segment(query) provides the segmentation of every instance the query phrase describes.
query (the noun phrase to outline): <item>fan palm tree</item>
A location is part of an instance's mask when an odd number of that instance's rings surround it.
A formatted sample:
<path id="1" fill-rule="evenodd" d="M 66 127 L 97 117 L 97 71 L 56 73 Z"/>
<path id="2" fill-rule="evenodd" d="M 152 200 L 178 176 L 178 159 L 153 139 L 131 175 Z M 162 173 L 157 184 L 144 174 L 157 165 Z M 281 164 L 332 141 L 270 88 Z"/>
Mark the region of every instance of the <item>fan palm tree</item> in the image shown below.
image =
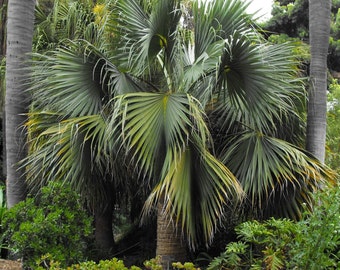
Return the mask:
<path id="1" fill-rule="evenodd" d="M 279 204 L 291 215 L 299 214 L 299 202 L 309 202 L 308 191 L 317 187 L 317 183 L 331 175 L 316 160 L 297 147 L 302 122 L 297 113 L 294 101 L 299 98 L 301 83 L 297 78 L 296 62 L 292 59 L 289 45 L 267 45 L 259 37 L 249 15 L 245 14 L 246 5 L 240 0 L 217 0 L 206 3 L 194 2 L 192 7 L 194 28 L 187 28 L 182 19 L 180 0 L 132 1 L 117 0 L 107 4 L 107 13 L 99 47 L 84 40 L 69 42 L 63 47 L 35 58 L 31 91 L 33 98 L 30 120 L 27 124 L 31 135 L 30 154 L 25 163 L 30 183 L 38 186 L 55 179 L 70 181 L 91 203 L 107 209 L 107 197 L 100 197 L 110 188 L 119 189 L 120 184 L 138 178 L 142 186 L 152 187 L 143 209 L 143 218 L 156 211 L 158 220 L 157 237 L 157 255 L 161 256 L 163 265 L 183 257 L 186 247 L 184 238 L 192 249 L 199 243 L 209 244 L 226 209 L 232 209 L 246 194 L 243 204 L 263 215 L 271 212 L 273 205 Z M 284 127 L 297 133 L 296 137 L 285 134 Z"/>

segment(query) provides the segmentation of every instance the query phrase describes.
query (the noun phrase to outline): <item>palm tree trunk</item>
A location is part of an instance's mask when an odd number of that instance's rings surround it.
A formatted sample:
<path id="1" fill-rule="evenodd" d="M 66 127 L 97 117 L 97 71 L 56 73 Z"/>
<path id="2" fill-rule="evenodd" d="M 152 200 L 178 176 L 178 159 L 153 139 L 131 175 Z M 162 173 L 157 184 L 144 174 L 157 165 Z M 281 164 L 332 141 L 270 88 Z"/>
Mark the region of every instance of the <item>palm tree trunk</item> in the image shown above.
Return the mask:
<path id="1" fill-rule="evenodd" d="M 311 84 L 309 88 L 307 124 L 307 139 L 306 146 L 307 150 L 313 154 L 323 163 L 325 158 L 326 123 L 327 103 L 327 58 L 329 42 L 330 28 L 331 0 L 309 0 L 309 28 L 311 52 L 310 75 L 310 82 Z"/>
<path id="2" fill-rule="evenodd" d="M 156 256 L 160 257 L 160 261 L 163 269 L 172 269 L 171 262 L 185 262 L 187 257 L 187 253 L 185 244 L 182 236 L 181 231 L 175 223 L 171 221 L 165 213 L 163 208 L 164 204 L 164 197 L 158 202 L 157 209 L 157 241 Z"/>
<path id="3" fill-rule="evenodd" d="M 99 259 L 105 259 L 110 258 L 114 247 L 114 240 L 112 224 L 113 222 L 113 212 L 114 208 L 113 199 L 113 193 L 107 184 L 106 194 L 105 199 L 106 197 L 105 203 L 100 203 L 96 205 L 94 210 L 95 232 L 95 241 Z"/>
<path id="4" fill-rule="evenodd" d="M 95 237 L 96 247 L 98 250 L 98 255 L 100 259 L 104 259 L 109 258 L 112 253 L 114 245 L 114 240 L 112 228 L 112 211 L 112 207 L 107 207 L 104 212 L 102 209 L 96 209 L 95 214 Z"/>
<path id="5" fill-rule="evenodd" d="M 6 116 L 5 124 L 7 171 L 7 180 L 6 184 L 7 200 L 8 208 L 12 206 L 25 198 L 26 194 L 26 187 L 23 169 L 18 169 L 17 163 L 24 158 L 26 154 L 25 143 L 25 133 L 22 129 L 22 125 L 26 119 L 25 114 L 28 109 L 28 96 L 26 92 L 25 82 L 27 82 L 27 67 L 26 63 L 28 58 L 27 53 L 31 52 L 32 48 L 32 43 L 34 19 L 35 0 L 9 0 L 8 5 L 7 40 L 6 63 L 6 91 L 5 104 Z"/>

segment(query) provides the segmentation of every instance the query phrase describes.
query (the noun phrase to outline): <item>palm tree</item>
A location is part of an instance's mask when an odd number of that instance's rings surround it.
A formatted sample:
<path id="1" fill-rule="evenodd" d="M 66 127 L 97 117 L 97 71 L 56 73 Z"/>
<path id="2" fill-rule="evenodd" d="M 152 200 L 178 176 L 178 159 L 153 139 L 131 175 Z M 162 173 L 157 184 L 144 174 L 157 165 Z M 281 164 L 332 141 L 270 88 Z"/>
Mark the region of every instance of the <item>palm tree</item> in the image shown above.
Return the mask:
<path id="1" fill-rule="evenodd" d="M 309 28 L 311 52 L 310 75 L 310 83 L 308 99 L 307 135 L 307 150 L 314 154 L 323 163 L 325 159 L 326 127 L 327 99 L 327 60 L 330 32 L 331 0 L 320 1 L 310 0 L 309 3 Z"/>
<path id="2" fill-rule="evenodd" d="M 105 183 L 118 190 L 121 183 L 138 177 L 142 185 L 152 188 L 143 210 L 144 219 L 157 208 L 157 255 L 161 255 L 163 267 L 178 259 L 184 259 L 186 240 L 193 249 L 200 243 L 209 244 L 226 209 L 233 209 L 245 194 L 244 205 L 264 215 L 272 213 L 273 205 L 279 204 L 289 215 L 298 215 L 300 202 L 310 202 L 308 191 L 330 176 L 324 167 L 297 147 L 302 121 L 296 112 L 295 101 L 300 95 L 301 82 L 297 79 L 297 63 L 291 58 L 290 47 L 286 45 L 266 45 L 259 36 L 249 16 L 245 14 L 246 5 L 240 0 L 217 0 L 207 3 L 193 2 L 194 29 L 188 29 L 182 21 L 180 0 L 146 1 L 118 0 L 106 6 L 108 12 L 98 47 L 84 40 L 69 42 L 65 46 L 35 58 L 31 91 L 33 97 L 32 110 L 28 124 L 31 150 L 25 162 L 30 183 L 36 186 L 55 179 L 69 181 L 94 203 L 105 207 L 106 197 L 101 200 L 98 194 L 107 191 Z M 286 127 L 297 133 L 296 137 L 285 134 Z"/>
<path id="3" fill-rule="evenodd" d="M 28 58 L 27 53 L 31 52 L 32 46 L 35 0 L 26 1 L 14 0 L 8 0 L 8 7 L 7 36 L 6 65 L 6 72 L 5 121 L 7 179 L 6 183 L 7 201 L 8 208 L 12 206 L 25 198 L 26 194 L 25 179 L 24 170 L 18 168 L 17 163 L 26 156 L 25 141 L 25 132 L 21 128 L 26 119 L 24 115 L 28 110 L 28 104 L 29 102 L 27 92 L 27 76 L 26 63 Z"/>

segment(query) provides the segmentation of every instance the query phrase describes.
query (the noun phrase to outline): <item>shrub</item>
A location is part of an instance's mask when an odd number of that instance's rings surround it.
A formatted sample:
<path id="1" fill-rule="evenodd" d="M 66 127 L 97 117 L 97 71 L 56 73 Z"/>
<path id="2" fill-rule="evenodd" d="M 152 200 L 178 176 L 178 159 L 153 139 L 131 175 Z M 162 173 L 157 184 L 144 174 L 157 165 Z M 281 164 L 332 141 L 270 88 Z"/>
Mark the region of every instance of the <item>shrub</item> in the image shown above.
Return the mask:
<path id="1" fill-rule="evenodd" d="M 129 268 L 125 266 L 123 261 L 116 258 L 114 258 L 110 260 L 102 260 L 97 263 L 93 261 L 89 261 L 71 265 L 66 268 L 61 267 L 59 262 L 51 260 L 46 265 L 46 267 L 50 270 L 140 270 L 142 269 L 136 266 L 132 266 Z M 43 257 L 42 258 L 41 262 L 45 262 L 46 259 L 49 259 L 49 255 Z M 44 269 L 41 265 L 35 269 L 38 270 L 42 270 Z"/>
<path id="2" fill-rule="evenodd" d="M 317 270 L 324 269 L 340 269 L 340 187 L 335 187 L 337 188 L 328 189 L 316 195 L 315 199 L 316 203 L 312 213 L 306 212 L 302 221 L 297 224 L 298 228 L 298 232 L 295 237 L 290 246 L 290 261 L 289 266 L 292 268 Z"/>
<path id="3" fill-rule="evenodd" d="M 116 258 L 112 258 L 111 260 L 102 260 L 97 263 L 93 261 L 82 262 L 82 263 L 72 265 L 66 268 L 62 268 L 59 262 L 51 260 L 49 254 L 42 257 L 38 264 L 45 264 L 49 270 L 141 270 L 141 268 L 133 265 L 130 268 L 126 267 L 123 261 Z M 145 269 L 158 270 L 163 270 L 158 257 L 151 259 L 144 262 Z M 199 270 L 199 268 L 195 268 L 194 264 L 190 262 L 182 263 L 177 262 L 172 264 L 173 268 L 174 269 L 195 270 Z M 42 270 L 44 269 L 41 265 L 35 270 Z M 46 264 L 46 258 L 49 261 Z"/>
<path id="4" fill-rule="evenodd" d="M 273 218 L 262 223 L 255 221 L 251 221 L 245 222 L 236 227 L 236 232 L 240 241 L 236 242 L 232 242 L 227 245 L 225 251 L 211 262 L 208 268 L 209 270 L 228 269 L 263 269 L 283 269 L 288 256 L 288 246 L 296 233 L 297 226 L 294 222 L 287 219 L 273 219 Z"/>
<path id="5" fill-rule="evenodd" d="M 340 187 L 335 187 L 319 193 L 314 197 L 316 203 L 312 212 L 306 210 L 301 221 L 297 222 L 286 219 L 271 219 L 263 222 L 253 221 L 249 221 L 238 225 L 235 229 L 239 239 L 239 242 L 232 242 L 227 245 L 225 251 L 219 256 L 213 259 L 209 265 L 208 270 L 229 269 L 309 269 L 313 270 L 330 269 L 340 269 Z"/>
<path id="6" fill-rule="evenodd" d="M 8 245 L 11 250 L 23 258 L 25 266 L 32 267 L 36 265 L 36 261 L 40 259 L 44 254 L 49 253 L 51 257 L 59 262 L 62 267 L 85 259 L 87 250 L 88 244 L 92 235 L 92 220 L 86 213 L 81 206 L 79 196 L 68 187 L 64 185 L 54 183 L 52 185 L 42 188 L 41 194 L 33 198 L 31 197 L 16 205 L 7 212 L 4 217 L 4 223 L 5 235 L 8 240 Z"/>

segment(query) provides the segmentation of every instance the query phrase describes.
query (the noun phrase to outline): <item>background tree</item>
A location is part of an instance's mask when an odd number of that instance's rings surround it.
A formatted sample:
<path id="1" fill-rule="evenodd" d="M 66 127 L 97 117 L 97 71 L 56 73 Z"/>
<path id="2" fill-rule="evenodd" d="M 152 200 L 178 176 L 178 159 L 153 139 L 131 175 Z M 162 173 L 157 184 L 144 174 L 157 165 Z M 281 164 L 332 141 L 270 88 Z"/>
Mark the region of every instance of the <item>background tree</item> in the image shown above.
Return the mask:
<path id="1" fill-rule="evenodd" d="M 272 17 L 261 25 L 264 28 L 266 36 L 284 34 L 291 38 L 296 38 L 307 43 L 309 39 L 309 5 L 308 0 L 297 0 L 293 1 L 282 0 L 273 2 Z M 332 71 L 340 72 L 340 66 L 339 57 L 340 53 L 339 38 L 340 38 L 338 29 L 340 28 L 340 15 L 339 11 L 340 5 L 340 0 L 332 0 L 331 15 L 331 27 L 328 60 L 328 68 Z"/>
<path id="2" fill-rule="evenodd" d="M 276 1 L 273 7 L 273 17 L 267 22 L 263 23 L 263 28 L 266 29 L 265 34 L 270 42 L 279 43 L 285 42 L 288 40 L 296 42 L 298 46 L 294 51 L 297 55 L 301 55 L 303 64 L 300 66 L 303 71 L 302 76 L 309 76 L 310 52 L 308 48 L 309 36 L 308 25 L 309 19 L 309 5 L 307 0 L 290 2 L 288 1 Z M 328 93 L 329 107 L 327 124 L 326 155 L 326 164 L 331 166 L 334 169 L 338 170 L 338 166 L 336 161 L 338 158 L 338 150 L 334 136 L 339 128 L 337 123 L 334 119 L 334 115 L 336 111 L 333 106 L 337 99 L 336 89 L 337 81 L 339 77 L 340 64 L 339 59 L 339 37 L 338 33 L 339 25 L 339 15 L 340 1 L 336 0 L 332 0 L 331 15 L 331 26 L 327 65 L 328 67 L 328 85 L 329 95 Z M 291 29 L 299 29 L 296 31 L 291 31 Z"/>
<path id="3" fill-rule="evenodd" d="M 307 129 L 306 148 L 322 162 L 324 162 L 325 158 L 326 128 L 327 100 L 327 59 L 330 31 L 331 0 L 323 1 L 309 0 L 309 29 L 311 53 L 310 72 L 310 82 L 308 98 L 307 125 Z"/>
<path id="4" fill-rule="evenodd" d="M 29 97 L 27 93 L 27 85 L 28 73 L 26 68 L 28 57 L 27 53 L 31 52 L 32 48 L 32 43 L 34 20 L 34 16 L 35 0 L 24 1 L 18 0 L 10 0 L 8 3 L 7 42 L 6 59 L 6 86 L 5 109 L 6 113 L 5 117 L 6 121 L 5 124 L 6 148 L 7 182 L 6 180 L 7 203 L 9 208 L 26 197 L 26 187 L 24 170 L 18 168 L 18 162 L 26 157 L 26 140 L 25 132 L 22 127 L 26 120 L 25 114 L 28 110 L 29 101 Z"/>

